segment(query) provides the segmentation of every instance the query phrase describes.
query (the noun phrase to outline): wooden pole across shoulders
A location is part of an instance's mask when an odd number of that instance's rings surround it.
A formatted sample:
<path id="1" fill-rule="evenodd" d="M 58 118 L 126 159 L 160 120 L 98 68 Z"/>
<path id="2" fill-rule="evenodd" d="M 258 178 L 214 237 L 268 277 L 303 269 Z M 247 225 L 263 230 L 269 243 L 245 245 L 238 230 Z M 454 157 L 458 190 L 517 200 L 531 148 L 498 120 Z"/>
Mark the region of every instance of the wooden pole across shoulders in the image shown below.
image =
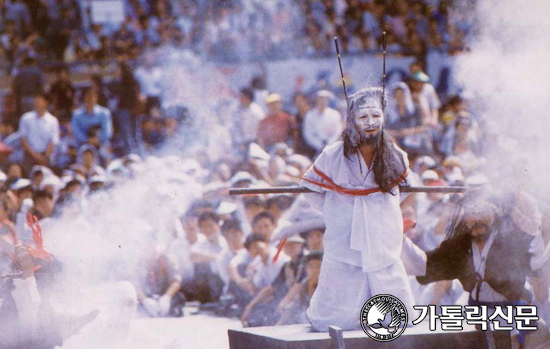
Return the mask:
<path id="1" fill-rule="evenodd" d="M 275 187 L 253 188 L 233 188 L 229 189 L 229 195 L 247 195 L 270 194 L 289 194 L 310 193 L 314 192 L 307 188 L 298 186 L 288 186 L 286 187 Z M 462 193 L 466 191 L 466 187 L 462 186 L 404 186 L 400 188 L 401 192 L 408 193 Z"/>

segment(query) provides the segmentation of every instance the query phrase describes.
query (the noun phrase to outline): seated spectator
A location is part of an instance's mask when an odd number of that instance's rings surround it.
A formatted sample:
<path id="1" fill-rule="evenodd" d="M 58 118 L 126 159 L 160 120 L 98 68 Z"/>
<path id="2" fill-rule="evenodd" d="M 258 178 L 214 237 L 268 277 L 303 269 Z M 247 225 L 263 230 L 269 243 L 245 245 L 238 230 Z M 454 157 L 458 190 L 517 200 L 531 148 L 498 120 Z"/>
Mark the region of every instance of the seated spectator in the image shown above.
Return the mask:
<path id="1" fill-rule="evenodd" d="M 254 218 L 252 224 L 252 231 L 265 237 L 268 243 L 271 241 L 271 238 L 277 226 L 276 221 L 272 214 L 268 212 L 264 211 L 257 214 Z"/>
<path id="2" fill-rule="evenodd" d="M 294 236 L 289 238 L 282 251 L 291 259 L 285 263 L 276 279 L 257 293 L 255 297 L 248 303 L 241 317 L 241 320 L 244 326 L 263 326 L 274 325 L 277 320 L 278 316 L 275 311 L 281 300 L 286 294 L 299 280 L 299 270 L 302 254 L 301 254 L 304 241 L 300 236 Z"/>
<path id="3" fill-rule="evenodd" d="M 59 123 L 56 117 L 50 114 L 47 109 L 48 105 L 48 99 L 47 95 L 43 93 L 39 93 L 34 98 L 34 110 L 23 115 L 20 121 L 19 129 L 21 146 L 24 150 L 23 167 L 28 173 L 34 164 L 45 166 L 49 165 L 54 148 L 59 141 Z"/>
<path id="4" fill-rule="evenodd" d="M 323 240 L 325 228 L 324 227 L 320 227 L 305 232 L 300 234 L 304 238 L 306 242 L 306 247 L 308 251 L 323 251 Z"/>
<path id="5" fill-rule="evenodd" d="M 446 131 L 450 127 L 455 120 L 459 112 L 465 111 L 465 101 L 458 95 L 454 95 L 449 98 L 445 106 L 445 111 L 441 117 L 441 121 Z"/>
<path id="6" fill-rule="evenodd" d="M 191 249 L 191 260 L 195 266 L 195 292 L 197 299 L 203 303 L 210 302 L 214 302 L 218 300 L 223 290 L 223 281 L 220 276 L 218 268 L 217 261 L 223 249 L 228 247 L 225 238 L 221 235 L 218 217 L 213 212 L 204 212 L 199 217 L 198 224 L 201 233 L 205 236 L 206 240 L 195 244 Z"/>
<path id="7" fill-rule="evenodd" d="M 302 281 L 294 285 L 289 291 L 286 296 L 282 299 L 277 308 L 277 313 L 280 314 L 280 318 L 275 325 L 298 324 L 310 323 L 306 315 L 306 311 L 309 306 L 311 298 L 316 289 L 318 284 L 322 260 L 323 255 L 323 251 L 315 251 L 310 253 L 305 257 L 306 267 L 306 273 L 307 277 Z"/>
<path id="8" fill-rule="evenodd" d="M 281 252 L 276 261 L 274 259 L 277 249 L 269 245 L 269 241 L 262 235 L 253 233 L 246 238 L 245 246 L 253 260 L 247 268 L 246 273 L 247 277 L 252 283 L 254 287 L 255 293 L 272 283 L 278 275 L 284 264 L 286 262 L 290 259 L 285 253 Z"/>
<path id="9" fill-rule="evenodd" d="M 218 259 L 219 268 L 218 269 L 221 277 L 225 284 L 228 285 L 230 281 L 229 272 L 229 266 L 230 262 L 236 255 L 239 251 L 243 250 L 244 244 L 244 235 L 242 230 L 238 221 L 234 219 L 227 219 L 222 226 L 222 232 L 227 242 L 227 247 L 223 249 Z"/>
<path id="10" fill-rule="evenodd" d="M 265 100 L 269 113 L 259 124 L 257 139 L 260 146 L 267 151 L 270 152 L 275 144 L 280 143 L 286 143 L 291 146 L 295 142 L 296 136 L 296 125 L 294 119 L 288 114 L 282 111 L 282 99 L 280 95 L 276 94 L 270 94 Z"/>
<path id="11" fill-rule="evenodd" d="M 97 149 L 93 146 L 89 144 L 84 144 L 79 148 L 77 158 L 77 164 L 82 165 L 81 170 L 82 168 L 83 173 L 81 173 L 84 177 L 88 178 L 91 172 L 94 168 L 98 166 L 99 162 L 99 155 Z"/>
<path id="12" fill-rule="evenodd" d="M 152 317 L 164 317 L 170 315 L 177 316 L 181 316 L 181 307 L 185 300 L 178 292 L 181 285 L 181 277 L 176 271 L 173 261 L 165 255 L 161 254 L 149 259 L 140 283 L 137 294 L 141 309 L 147 314 Z"/>
<path id="13" fill-rule="evenodd" d="M 342 118 L 339 112 L 329 107 L 329 100 L 334 96 L 330 91 L 323 90 L 316 93 L 316 101 L 315 108 L 311 110 L 304 116 L 304 120 L 302 133 L 307 144 L 319 154 L 327 145 L 331 144 L 340 139 L 342 131 Z"/>
<path id="14" fill-rule="evenodd" d="M 280 226 L 280 220 L 283 214 L 291 205 L 294 199 L 291 195 L 285 194 L 278 194 L 272 196 L 267 200 L 265 205 L 267 210 L 273 217 L 276 225 Z"/>
<path id="15" fill-rule="evenodd" d="M 441 141 L 440 150 L 445 156 L 456 155 L 461 155 L 470 152 L 477 153 L 477 147 L 478 143 L 477 134 L 474 127 L 472 118 L 468 112 L 463 111 L 458 114 L 453 125 L 448 128 Z"/>
<path id="16" fill-rule="evenodd" d="M 36 217 L 40 220 L 44 218 L 50 217 L 54 211 L 54 205 L 53 196 L 49 193 L 45 191 L 39 190 L 33 194 L 33 205 L 29 212 L 31 214 Z"/>

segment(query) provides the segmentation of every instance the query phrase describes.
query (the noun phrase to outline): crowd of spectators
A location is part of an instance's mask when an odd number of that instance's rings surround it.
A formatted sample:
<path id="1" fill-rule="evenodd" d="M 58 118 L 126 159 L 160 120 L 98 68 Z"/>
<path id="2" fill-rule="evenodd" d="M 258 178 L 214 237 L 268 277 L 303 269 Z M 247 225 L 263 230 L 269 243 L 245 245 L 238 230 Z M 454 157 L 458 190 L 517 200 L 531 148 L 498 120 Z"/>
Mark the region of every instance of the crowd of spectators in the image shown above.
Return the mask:
<path id="1" fill-rule="evenodd" d="M 266 89 L 261 77 L 256 77 L 249 86 L 241 89 L 234 111 L 227 123 L 233 147 L 221 160 L 211 161 L 204 151 L 197 152 L 191 164 L 195 180 L 203 185 L 203 195 L 175 220 L 173 240 L 144 262 L 143 274 L 135 285 L 141 309 L 147 316 L 182 316 L 185 304 L 191 300 L 214 305 L 220 315 L 239 316 L 246 326 L 307 322 L 305 310 L 316 286 L 321 262 L 324 225 L 322 215 L 310 207 L 303 197 L 288 194 L 261 196 L 229 197 L 226 188 L 278 185 L 295 185 L 324 147 L 340 139 L 345 120 L 338 91 L 328 88 L 308 94 L 297 91 L 293 100 L 284 100 L 282 96 Z M 161 113 L 162 95 L 155 85 L 157 67 L 147 60 L 134 74 L 126 63 L 121 64 L 121 89 L 105 89 L 100 78 L 81 92 L 80 102 L 64 68 L 59 70 L 57 80 L 49 87 L 34 94 L 30 108 L 19 118 L 17 132 L 4 131 L 3 138 L 6 146 L 4 172 L 0 173 L 5 188 L 2 196 L 4 211 L 2 239 L 7 242 L 31 241 L 31 236 L 25 226 L 28 211 L 42 219 L 61 214 L 68 203 L 83 200 L 114 185 L 120 175 L 131 174 L 145 145 L 155 145 L 147 136 L 135 137 L 135 115 Z M 468 111 L 468 103 L 458 95 L 441 102 L 420 62 L 411 64 L 408 79 L 389 87 L 389 103 L 387 109 L 387 129 L 401 147 L 408 152 L 413 176 L 425 185 L 462 185 L 484 162 L 481 152 L 483 145 L 482 122 Z M 416 208 L 403 213 L 406 218 L 417 220 L 418 224 L 408 232 L 412 240 L 426 250 L 435 247 L 444 237 L 443 231 L 450 216 L 444 214 L 453 203 L 453 196 L 440 194 L 418 195 Z M 154 133 L 157 121 L 152 117 L 139 122 L 146 129 L 141 134 Z M 280 254 L 275 258 L 278 243 L 285 235 L 289 239 Z M 141 112 L 135 112 L 136 103 L 141 105 Z"/>
<path id="2" fill-rule="evenodd" d="M 0 2 L 0 45 L 4 60 L 14 66 L 20 65 L 29 57 L 41 62 L 45 60 L 70 62 L 119 58 L 135 59 L 144 50 L 165 45 L 194 50 L 198 54 L 222 60 L 300 57 L 332 52 L 331 37 L 340 36 L 343 52 L 356 52 L 377 51 L 381 44 L 382 30 L 387 32 L 388 53 L 424 57 L 429 49 L 452 54 L 463 51 L 466 47 L 464 39 L 471 31 L 473 20 L 471 13 L 463 8 L 455 9 L 452 1 L 444 0 L 437 1 L 419 0 L 413 2 L 402 0 L 383 1 L 373 0 L 318 0 L 314 1 L 294 0 L 268 1 L 238 0 L 211 2 L 193 0 L 177 1 L 162 0 L 140 1 L 124 0 L 124 20 L 118 24 L 94 20 L 90 5 L 82 1 L 72 0 L 40 1 L 9 0 Z"/>

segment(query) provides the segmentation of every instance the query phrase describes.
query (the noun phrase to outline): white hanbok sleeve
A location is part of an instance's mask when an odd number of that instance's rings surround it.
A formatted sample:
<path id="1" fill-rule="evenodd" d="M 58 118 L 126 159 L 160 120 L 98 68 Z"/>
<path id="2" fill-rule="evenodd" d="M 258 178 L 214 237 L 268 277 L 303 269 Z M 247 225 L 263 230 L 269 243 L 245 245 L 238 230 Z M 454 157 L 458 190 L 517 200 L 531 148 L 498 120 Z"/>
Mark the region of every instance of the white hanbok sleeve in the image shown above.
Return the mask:
<path id="1" fill-rule="evenodd" d="M 327 161 L 326 148 L 317 158 L 314 163 L 306 172 L 303 176 L 300 185 L 307 188 L 311 190 L 316 193 L 309 193 L 305 195 L 309 203 L 316 209 L 320 211 L 323 211 L 324 200 L 327 189 L 322 186 L 326 182 L 316 170 L 316 169 L 326 174 L 327 165 Z"/>
<path id="2" fill-rule="evenodd" d="M 418 185 L 415 176 L 412 175 L 412 171 L 409 166 L 409 162 L 407 153 L 401 149 L 396 145 L 394 145 L 395 149 L 403 156 L 403 161 L 406 168 L 407 174 L 405 180 L 400 183 L 400 186 L 413 186 Z M 410 194 L 411 193 L 400 193 L 400 202 L 403 202 Z"/>
<path id="3" fill-rule="evenodd" d="M 406 271 L 408 275 L 421 276 L 426 275 L 426 268 L 427 258 L 426 253 L 422 250 L 416 245 L 405 235 L 403 238 L 403 245 L 401 253 L 401 259 L 404 265 Z"/>

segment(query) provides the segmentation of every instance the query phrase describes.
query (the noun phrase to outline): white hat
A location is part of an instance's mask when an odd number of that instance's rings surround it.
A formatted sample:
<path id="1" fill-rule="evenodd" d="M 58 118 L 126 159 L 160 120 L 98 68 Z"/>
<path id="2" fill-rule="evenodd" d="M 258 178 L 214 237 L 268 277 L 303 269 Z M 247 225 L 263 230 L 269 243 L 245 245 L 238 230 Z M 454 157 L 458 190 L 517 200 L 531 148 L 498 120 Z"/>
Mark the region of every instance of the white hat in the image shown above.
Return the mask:
<path id="1" fill-rule="evenodd" d="M 58 177 L 54 175 L 51 175 L 44 178 L 40 184 L 40 189 L 42 190 L 47 186 L 52 186 L 56 189 L 60 189 L 62 186 L 62 182 L 59 177 Z"/>
<path id="2" fill-rule="evenodd" d="M 233 203 L 225 201 L 223 201 L 216 210 L 216 213 L 219 215 L 225 215 L 230 214 L 236 211 L 237 209 L 237 205 Z"/>
<path id="3" fill-rule="evenodd" d="M 20 178 L 10 185 L 10 189 L 14 191 L 17 191 L 27 187 L 31 187 L 32 184 L 30 180 L 25 178 Z"/>
<path id="4" fill-rule="evenodd" d="M 238 171 L 230 180 L 230 185 L 233 186 L 237 183 L 241 181 L 248 181 L 255 184 L 256 180 L 249 172 L 243 171 Z"/>
<path id="5" fill-rule="evenodd" d="M 428 180 L 435 180 L 439 179 L 439 176 L 435 171 L 431 170 L 426 170 L 422 175 L 421 177 L 423 181 Z"/>
<path id="6" fill-rule="evenodd" d="M 334 94 L 330 91 L 326 90 L 321 90 L 316 93 L 317 98 L 318 97 L 322 97 L 331 99 L 334 98 Z"/>
<path id="7" fill-rule="evenodd" d="M 418 158 L 417 163 L 418 165 L 423 164 L 424 164 L 431 168 L 432 167 L 436 166 L 437 163 L 436 162 L 432 157 L 425 155 Z"/>
<path id="8" fill-rule="evenodd" d="M 256 143 L 251 143 L 249 147 L 248 154 L 250 158 L 261 159 L 266 160 L 270 160 L 270 155 Z"/>
<path id="9" fill-rule="evenodd" d="M 90 177 L 88 181 L 88 184 L 97 183 L 106 183 L 107 180 L 106 180 L 105 176 L 101 175 L 95 175 L 91 177 Z"/>
<path id="10" fill-rule="evenodd" d="M 7 181 L 7 176 L 4 172 L 0 171 L 0 182 L 2 181 L 6 182 L 4 181 Z"/>
<path id="11" fill-rule="evenodd" d="M 275 93 L 272 93 L 267 96 L 265 100 L 265 103 L 268 104 L 275 102 L 281 101 L 282 99 L 280 95 Z"/>
<path id="12" fill-rule="evenodd" d="M 287 243 L 295 242 L 296 243 L 305 243 L 305 241 L 301 236 L 297 235 L 292 235 L 294 236 L 291 236 L 287 239 Z"/>

